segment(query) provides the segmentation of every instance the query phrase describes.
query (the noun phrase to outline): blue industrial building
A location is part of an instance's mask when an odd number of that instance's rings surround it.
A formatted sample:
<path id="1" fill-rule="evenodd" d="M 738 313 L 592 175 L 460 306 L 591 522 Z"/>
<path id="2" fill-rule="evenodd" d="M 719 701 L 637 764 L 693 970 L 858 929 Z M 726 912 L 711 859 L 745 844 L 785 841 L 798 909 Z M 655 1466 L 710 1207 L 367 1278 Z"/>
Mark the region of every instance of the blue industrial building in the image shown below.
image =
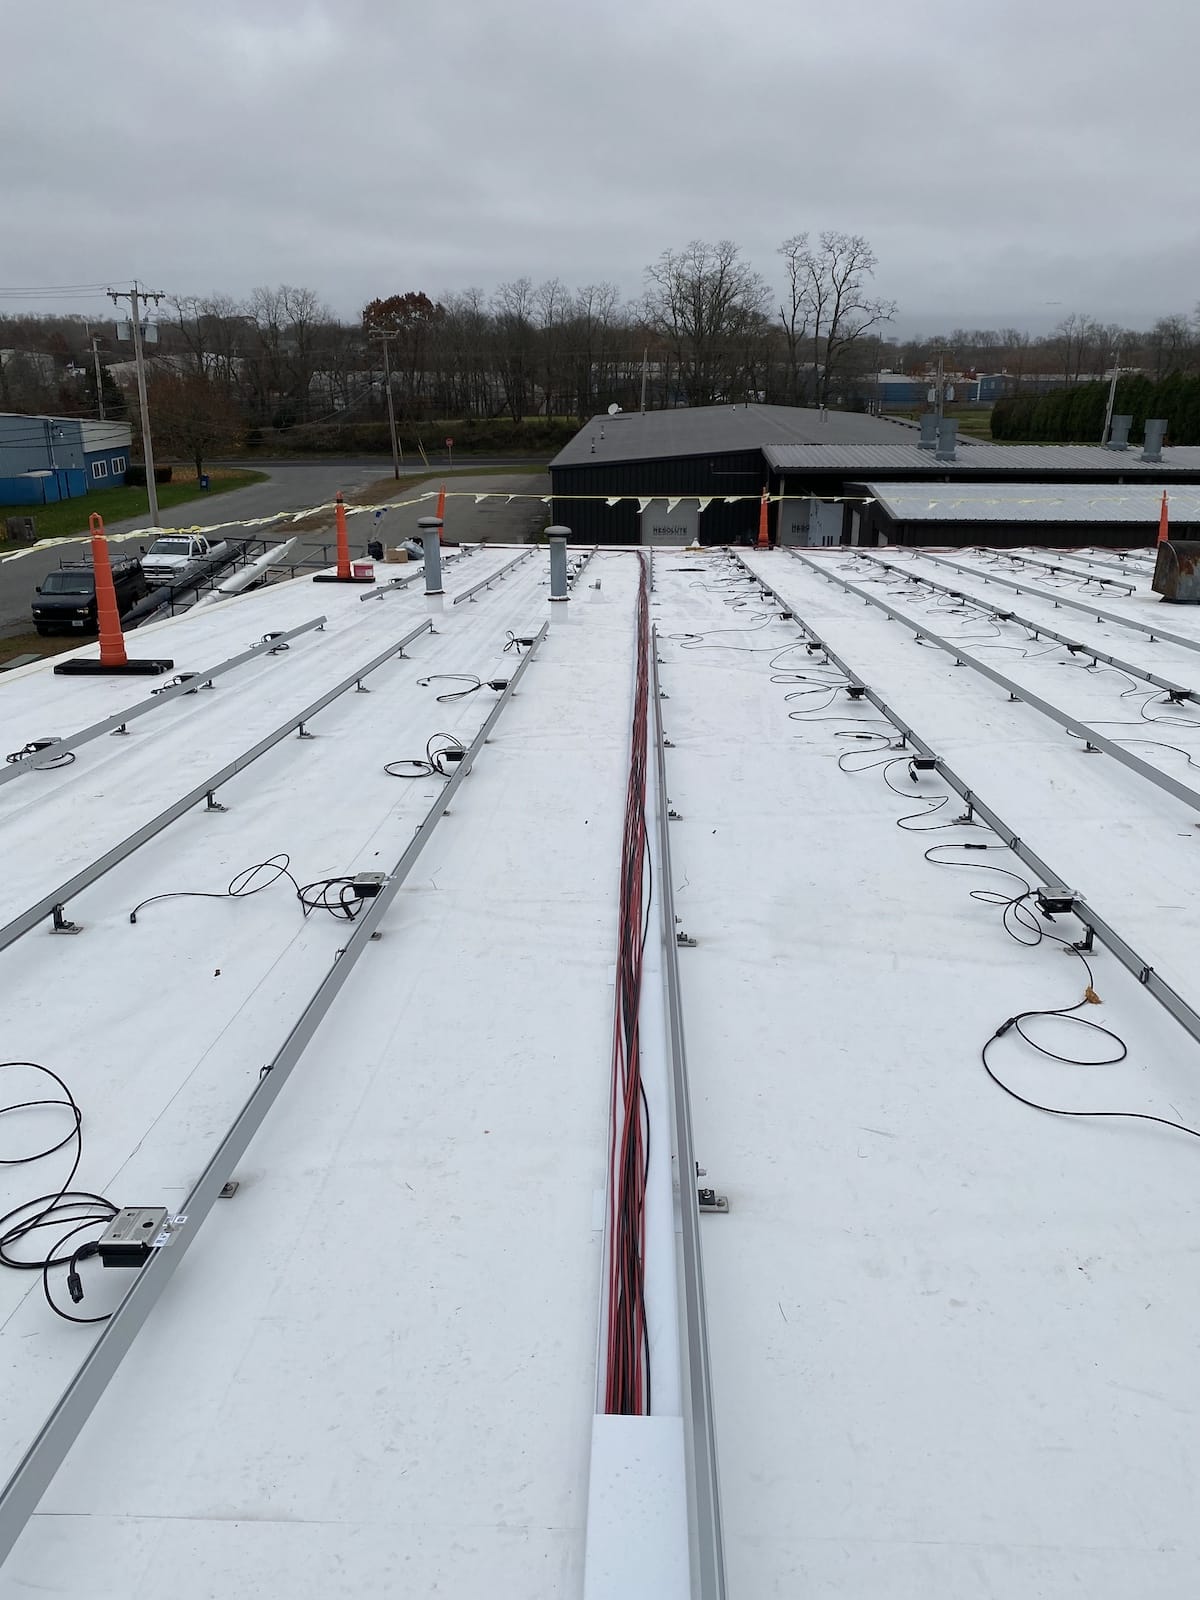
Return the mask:
<path id="1" fill-rule="evenodd" d="M 128 424 L 71 418 L 7 413 L 0 415 L 0 504 L 38 506 L 84 495 L 92 488 L 119 486 L 124 483 L 130 453 L 131 433 Z"/>
<path id="2" fill-rule="evenodd" d="M 869 393 L 881 407 L 923 407 L 936 388 L 936 379 L 928 375 L 918 376 L 885 370 L 876 375 Z M 946 375 L 947 399 L 959 404 L 990 404 L 1013 390 L 1013 380 L 1007 373 L 983 373 L 967 375 Z"/>

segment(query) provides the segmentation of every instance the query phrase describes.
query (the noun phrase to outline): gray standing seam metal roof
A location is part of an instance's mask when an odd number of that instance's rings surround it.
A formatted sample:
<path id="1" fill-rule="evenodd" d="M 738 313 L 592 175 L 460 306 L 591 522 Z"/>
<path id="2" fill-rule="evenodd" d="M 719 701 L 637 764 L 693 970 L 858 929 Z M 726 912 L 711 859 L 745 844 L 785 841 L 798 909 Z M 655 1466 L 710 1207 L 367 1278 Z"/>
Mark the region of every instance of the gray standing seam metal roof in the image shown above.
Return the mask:
<path id="1" fill-rule="evenodd" d="M 1169 510 L 1172 521 L 1200 522 L 1200 490 L 1186 485 L 1142 484 L 1112 486 L 1083 484 L 1003 485 L 975 482 L 953 484 L 877 482 L 862 486 L 895 521 L 903 522 L 1079 523 L 1083 524 L 1130 523 L 1157 524 L 1164 488 L 1168 494 Z"/>
<path id="2" fill-rule="evenodd" d="M 978 444 L 966 446 L 960 438 L 956 460 L 942 460 L 913 444 L 764 445 L 764 456 L 775 473 L 801 475 L 807 471 L 857 471 L 864 478 L 891 471 L 918 470 L 931 477 L 943 472 L 950 476 L 962 471 L 983 472 L 992 477 L 1046 472 L 1069 474 L 1096 472 L 1153 480 L 1165 471 L 1189 471 L 1200 475 L 1200 446 L 1165 448 L 1161 463 L 1143 463 L 1138 450 L 1119 452 L 1086 445 L 1012 445 Z"/>
<path id="3" fill-rule="evenodd" d="M 767 445 L 804 446 L 886 443 L 909 436 L 892 422 L 864 414 L 809 408 L 753 404 L 671 409 L 644 413 L 628 412 L 593 417 L 551 462 L 551 468 L 612 464 L 629 461 L 760 449 Z"/>

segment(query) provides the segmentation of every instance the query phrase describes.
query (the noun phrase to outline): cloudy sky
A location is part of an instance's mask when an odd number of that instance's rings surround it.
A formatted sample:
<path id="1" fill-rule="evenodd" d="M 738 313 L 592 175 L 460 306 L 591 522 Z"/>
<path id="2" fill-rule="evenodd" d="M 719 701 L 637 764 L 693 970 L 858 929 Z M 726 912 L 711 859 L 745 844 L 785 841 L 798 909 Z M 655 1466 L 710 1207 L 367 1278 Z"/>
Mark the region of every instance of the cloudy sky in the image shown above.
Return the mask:
<path id="1" fill-rule="evenodd" d="M 1200 300 L 1196 66 L 1200 53 L 1200 5 L 1188 0 L 840 0 L 219 0 L 0 0 L 0 38 L 9 67 L 0 104 L 0 287 L 90 284 L 136 276 L 171 293 L 246 293 L 258 283 L 308 284 L 345 317 L 374 295 L 560 276 L 570 286 L 608 278 L 634 296 L 648 260 L 695 237 L 731 237 L 774 283 L 779 240 L 802 229 L 863 232 L 879 253 L 878 289 L 901 303 L 900 333 L 978 324 L 1047 327 L 1073 309 L 1137 325 Z"/>

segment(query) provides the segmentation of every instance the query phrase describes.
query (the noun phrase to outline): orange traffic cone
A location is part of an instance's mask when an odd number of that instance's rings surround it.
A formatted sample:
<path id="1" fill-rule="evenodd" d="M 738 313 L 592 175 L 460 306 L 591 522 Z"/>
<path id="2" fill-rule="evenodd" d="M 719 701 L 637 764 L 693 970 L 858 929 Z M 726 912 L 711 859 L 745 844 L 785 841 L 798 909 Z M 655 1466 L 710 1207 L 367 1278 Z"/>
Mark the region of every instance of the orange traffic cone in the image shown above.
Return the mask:
<path id="1" fill-rule="evenodd" d="M 757 545 L 761 549 L 769 548 L 769 529 L 768 525 L 769 507 L 768 490 L 764 488 L 761 498 Z"/>
<path id="2" fill-rule="evenodd" d="M 54 669 L 56 675 L 160 674 L 172 668 L 174 663 L 169 659 L 131 659 L 127 657 L 102 516 L 93 512 L 89 519 L 100 650 L 99 660 L 71 659 L 58 663 Z"/>
<path id="3" fill-rule="evenodd" d="M 321 573 L 314 575 L 313 582 L 376 582 L 373 575 L 367 575 L 365 565 L 356 571 L 351 563 L 347 527 L 347 517 L 342 493 L 338 491 L 335 498 L 337 566 L 335 574 Z"/>
<path id="4" fill-rule="evenodd" d="M 339 580 L 346 581 L 351 577 L 350 559 L 346 516 L 342 492 L 336 493 L 335 508 L 337 548 L 337 575 Z"/>
<path id="5" fill-rule="evenodd" d="M 97 614 L 101 663 L 106 666 L 125 666 L 128 660 L 121 627 L 107 544 L 101 514 L 93 513 L 90 517 L 91 547 L 97 605 Z"/>
<path id="6" fill-rule="evenodd" d="M 1167 491 L 1163 490 L 1158 533 L 1156 544 L 1161 544 L 1169 541 L 1169 527 L 1168 498 Z"/>

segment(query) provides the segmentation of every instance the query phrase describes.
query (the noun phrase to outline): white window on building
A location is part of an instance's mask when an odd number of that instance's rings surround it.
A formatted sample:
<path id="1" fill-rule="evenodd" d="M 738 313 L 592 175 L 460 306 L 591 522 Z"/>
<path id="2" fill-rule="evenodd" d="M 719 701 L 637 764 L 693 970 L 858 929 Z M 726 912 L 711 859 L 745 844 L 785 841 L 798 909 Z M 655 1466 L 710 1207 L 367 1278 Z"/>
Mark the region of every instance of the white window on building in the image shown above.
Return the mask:
<path id="1" fill-rule="evenodd" d="M 92 473 L 93 479 L 98 480 L 107 478 L 108 474 L 108 466 L 106 462 L 98 460 L 92 463 Z"/>
<path id="2" fill-rule="evenodd" d="M 127 463 L 126 459 L 123 455 L 112 458 L 111 467 L 113 475 L 118 475 L 122 474 L 126 471 Z"/>

